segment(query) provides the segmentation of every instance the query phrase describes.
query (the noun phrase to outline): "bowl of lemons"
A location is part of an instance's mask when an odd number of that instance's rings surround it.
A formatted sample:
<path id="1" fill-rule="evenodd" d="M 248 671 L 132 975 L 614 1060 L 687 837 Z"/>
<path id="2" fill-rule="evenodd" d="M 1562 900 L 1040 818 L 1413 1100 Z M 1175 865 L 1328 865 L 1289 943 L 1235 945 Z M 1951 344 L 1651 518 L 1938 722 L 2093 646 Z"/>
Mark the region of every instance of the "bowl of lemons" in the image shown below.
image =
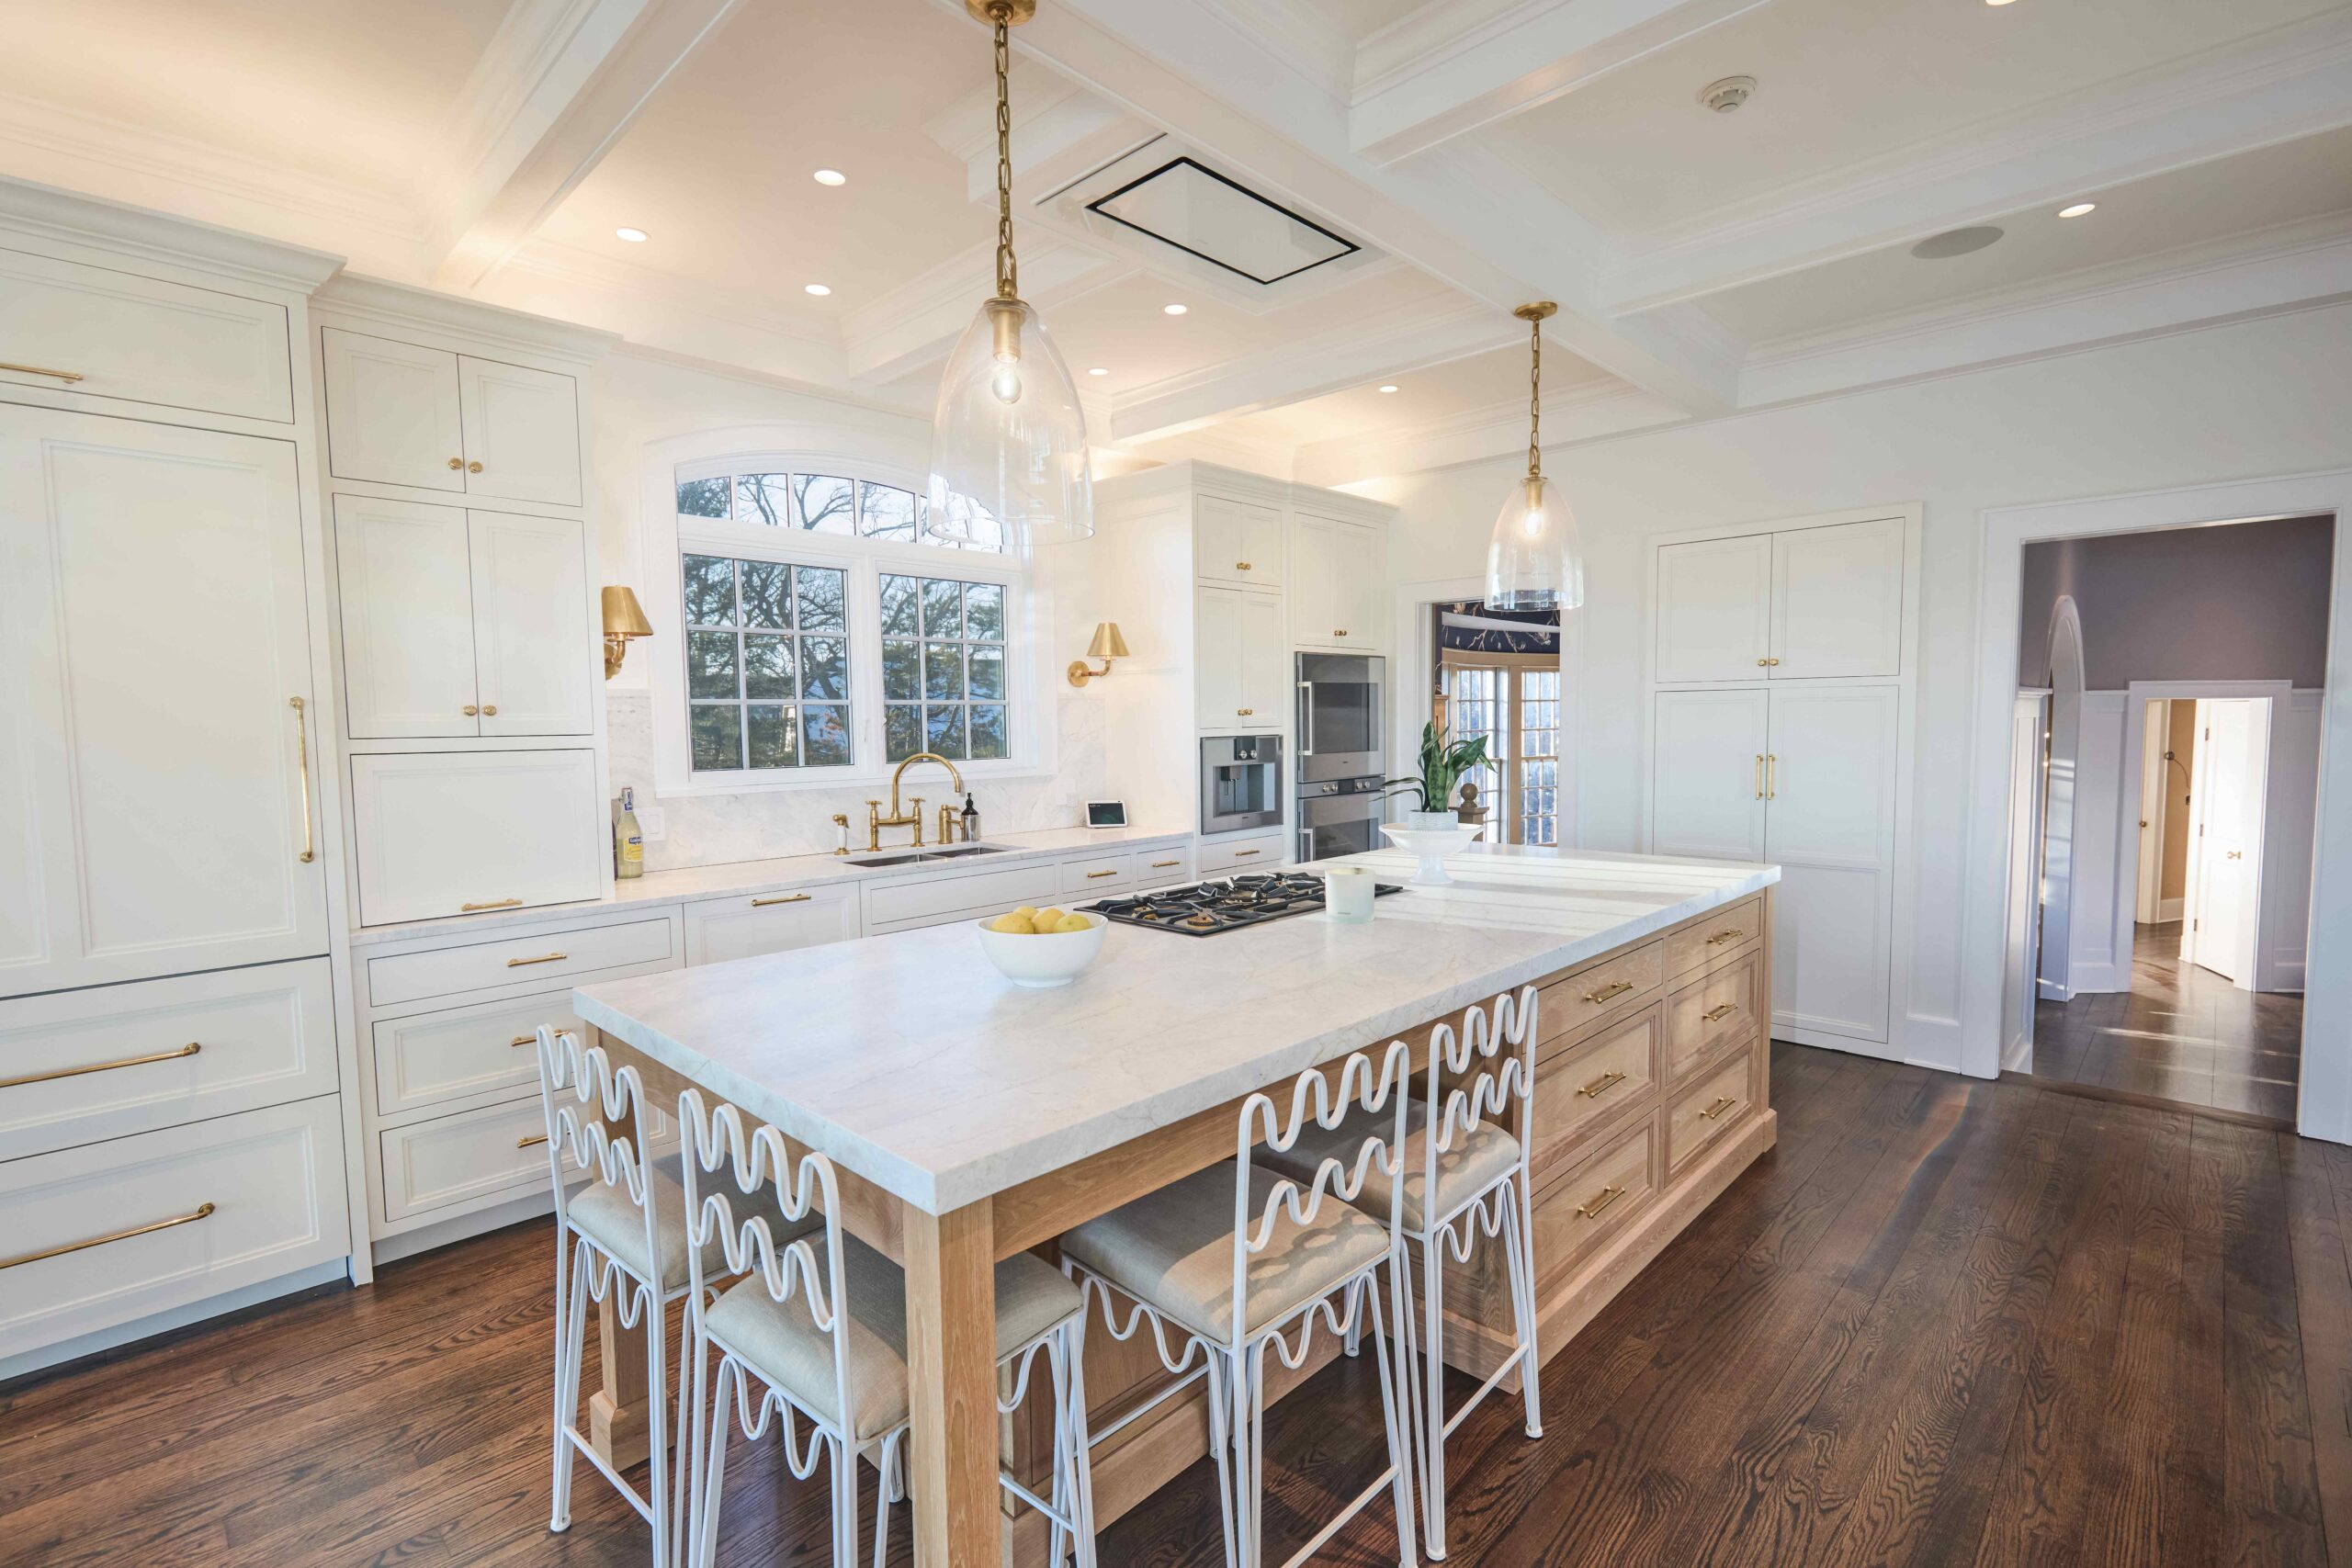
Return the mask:
<path id="1" fill-rule="evenodd" d="M 1107 921 L 1102 915 L 1024 907 L 977 922 L 982 950 L 999 971 L 1017 985 L 1037 989 L 1069 985 L 1093 961 L 1102 947 Z"/>

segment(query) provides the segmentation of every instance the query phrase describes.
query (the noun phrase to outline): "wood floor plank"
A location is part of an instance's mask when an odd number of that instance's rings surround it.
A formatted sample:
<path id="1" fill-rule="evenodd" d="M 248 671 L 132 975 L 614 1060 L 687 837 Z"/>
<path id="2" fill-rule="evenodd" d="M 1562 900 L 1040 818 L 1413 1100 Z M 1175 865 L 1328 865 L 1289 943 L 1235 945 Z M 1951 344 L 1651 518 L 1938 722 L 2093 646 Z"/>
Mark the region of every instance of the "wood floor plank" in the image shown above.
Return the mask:
<path id="1" fill-rule="evenodd" d="M 2346 1228 L 2333 1176 L 2335 1166 L 2352 1167 L 2346 1151 L 2282 1134 L 2274 1138 L 2286 1193 L 2286 1220 L 2296 1283 L 2298 1314 L 2307 1395 L 2312 1406 L 2314 1458 L 2324 1531 L 2332 1563 L 2352 1563 L 2352 1254 L 2346 1246 Z"/>

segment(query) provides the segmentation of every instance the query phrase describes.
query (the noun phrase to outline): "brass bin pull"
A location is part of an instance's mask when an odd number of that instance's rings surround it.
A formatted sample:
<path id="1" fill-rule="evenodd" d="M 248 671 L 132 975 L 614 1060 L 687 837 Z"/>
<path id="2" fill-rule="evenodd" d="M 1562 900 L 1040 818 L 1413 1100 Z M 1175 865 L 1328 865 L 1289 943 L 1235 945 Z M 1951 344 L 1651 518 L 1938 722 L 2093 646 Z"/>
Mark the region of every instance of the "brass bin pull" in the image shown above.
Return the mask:
<path id="1" fill-rule="evenodd" d="M 508 1043 L 509 1048 L 527 1046 L 536 1043 L 536 1034 L 524 1034 L 512 1038 Z"/>
<path id="2" fill-rule="evenodd" d="M 1608 1207 L 1625 1193 L 1626 1188 L 1622 1184 L 1611 1184 L 1607 1186 L 1592 1200 L 1577 1208 L 1577 1212 L 1580 1216 L 1589 1219 L 1596 1218 Z"/>
<path id="3" fill-rule="evenodd" d="M 793 904 L 810 901 L 812 896 L 804 893 L 767 897 L 753 898 L 751 902 L 751 907 L 757 908 Z"/>
<path id="4" fill-rule="evenodd" d="M 1611 1070 L 1576 1091 L 1578 1097 L 1596 1099 L 1626 1078 L 1626 1074 L 1619 1070 Z"/>
<path id="5" fill-rule="evenodd" d="M 209 1200 L 188 1213 L 84 1240 L 61 1245 L 17 1256 L 0 1258 L 0 1270 L 6 1269 L 200 1221 L 214 1213 L 217 1206 Z"/>
<path id="6" fill-rule="evenodd" d="M 1728 1096 L 1721 1096 L 1708 1109 L 1701 1113 L 1702 1118 L 1712 1121 L 1716 1120 L 1739 1103 L 1736 1098 Z"/>
<path id="7" fill-rule="evenodd" d="M 1590 1004 L 1600 1004 L 1635 988 L 1632 982 L 1620 980 L 1585 994 L 1582 999 Z"/>
<path id="8" fill-rule="evenodd" d="M 303 848 L 297 859 L 302 863 L 311 863 L 315 858 L 315 841 L 311 806 L 307 745 L 307 730 L 303 716 L 305 700 L 299 696 L 289 697 L 289 705 L 294 714 L 298 739 L 298 764 L 300 791 L 301 797 L 303 830 Z"/>
<path id="9" fill-rule="evenodd" d="M 541 1134 L 526 1137 L 517 1141 L 515 1147 L 519 1150 L 546 1144 L 549 1141 L 548 1134 Z"/>
<path id="10" fill-rule="evenodd" d="M 8 1089 L 98 1072 L 187 1058 L 198 1055 L 200 1050 L 200 1043 L 191 1042 L 183 1046 L 173 1050 L 96 1063 L 57 1068 L 0 1079 L 0 1089 Z"/>
<path id="11" fill-rule="evenodd" d="M 1725 1003 L 1705 1012 L 1702 1016 L 1704 1021 L 1710 1022 L 1719 1021 L 1738 1010 L 1736 1004 Z"/>
<path id="12" fill-rule="evenodd" d="M 33 375 L 55 378 L 70 383 L 78 382 L 85 378 L 84 373 L 8 362 L 0 362 L 0 370 Z"/>
<path id="13" fill-rule="evenodd" d="M 559 951 L 535 957 L 509 959 L 506 963 L 506 967 L 519 967 L 565 960 L 569 953 Z"/>
<path id="14" fill-rule="evenodd" d="M 1087 879 L 1098 879 L 1118 875 L 1116 869 L 1107 869 L 1086 874 Z"/>
<path id="15" fill-rule="evenodd" d="M 477 903 L 463 903 L 460 907 L 460 912 L 474 912 L 516 907 L 520 907 L 523 901 L 515 897 L 498 900 Z"/>

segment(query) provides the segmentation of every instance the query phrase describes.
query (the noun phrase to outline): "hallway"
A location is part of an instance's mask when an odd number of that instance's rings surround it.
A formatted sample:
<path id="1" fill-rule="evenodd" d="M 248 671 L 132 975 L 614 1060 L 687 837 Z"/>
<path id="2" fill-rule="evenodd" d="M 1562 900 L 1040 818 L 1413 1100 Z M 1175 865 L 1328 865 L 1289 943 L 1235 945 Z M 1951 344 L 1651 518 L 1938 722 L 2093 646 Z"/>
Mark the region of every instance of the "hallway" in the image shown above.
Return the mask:
<path id="1" fill-rule="evenodd" d="M 2135 927 L 2132 987 L 2129 992 L 2086 994 L 2066 1003 L 2041 1002 L 2036 1010 L 2032 1075 L 2156 1097 L 2188 1105 L 2253 1112 L 2290 1123 L 2295 1116 L 2303 1002 L 2301 994 L 2241 991 L 2219 975 L 2179 961 L 2181 923 L 2175 921 Z"/>

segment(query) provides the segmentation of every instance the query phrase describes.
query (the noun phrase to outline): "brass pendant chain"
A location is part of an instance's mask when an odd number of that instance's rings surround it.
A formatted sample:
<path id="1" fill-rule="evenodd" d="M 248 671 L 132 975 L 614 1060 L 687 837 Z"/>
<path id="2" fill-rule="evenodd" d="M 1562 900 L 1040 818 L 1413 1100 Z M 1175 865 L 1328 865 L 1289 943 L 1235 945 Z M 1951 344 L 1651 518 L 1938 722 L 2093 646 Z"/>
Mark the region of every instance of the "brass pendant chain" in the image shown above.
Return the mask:
<path id="1" fill-rule="evenodd" d="M 1009 85 L 1009 25 L 1012 6 L 1002 4 L 989 6 L 994 25 L 994 60 L 997 93 L 996 125 L 998 146 L 998 193 L 1000 209 L 996 260 L 997 275 L 996 294 L 999 299 L 1010 300 L 1018 299 L 1017 268 L 1013 247 L 1011 186 Z"/>
<path id="2" fill-rule="evenodd" d="M 1531 479 L 1541 478 L 1540 440 L 1540 423 L 1541 317 L 1530 321 L 1532 355 L 1531 359 L 1531 434 L 1528 451 L 1528 472 Z"/>

